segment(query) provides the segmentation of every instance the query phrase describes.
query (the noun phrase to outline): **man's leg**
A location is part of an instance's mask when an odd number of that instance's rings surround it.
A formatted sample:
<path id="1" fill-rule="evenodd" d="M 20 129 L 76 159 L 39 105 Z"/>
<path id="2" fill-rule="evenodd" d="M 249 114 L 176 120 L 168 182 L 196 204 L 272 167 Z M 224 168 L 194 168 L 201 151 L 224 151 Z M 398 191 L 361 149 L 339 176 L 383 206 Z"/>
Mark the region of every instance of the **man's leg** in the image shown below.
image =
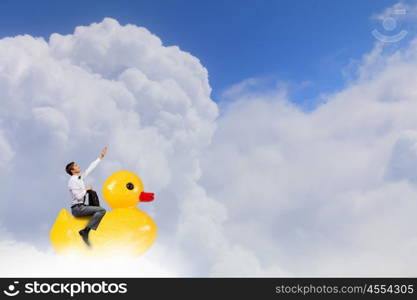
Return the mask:
<path id="1" fill-rule="evenodd" d="M 82 211 L 86 211 L 86 215 L 92 215 L 92 217 L 86 227 L 91 229 L 96 230 L 100 222 L 104 215 L 105 215 L 106 211 L 104 208 L 97 206 L 86 206 L 80 210 Z"/>
<path id="2" fill-rule="evenodd" d="M 101 220 L 105 214 L 106 210 L 104 208 L 96 206 L 80 206 L 74 212 L 77 217 L 80 216 L 87 216 L 92 215 L 92 217 L 87 225 L 84 229 L 79 231 L 79 233 L 82 237 L 85 243 L 89 246 L 90 246 L 89 239 L 88 241 L 88 236 L 90 229 L 96 230 Z"/>

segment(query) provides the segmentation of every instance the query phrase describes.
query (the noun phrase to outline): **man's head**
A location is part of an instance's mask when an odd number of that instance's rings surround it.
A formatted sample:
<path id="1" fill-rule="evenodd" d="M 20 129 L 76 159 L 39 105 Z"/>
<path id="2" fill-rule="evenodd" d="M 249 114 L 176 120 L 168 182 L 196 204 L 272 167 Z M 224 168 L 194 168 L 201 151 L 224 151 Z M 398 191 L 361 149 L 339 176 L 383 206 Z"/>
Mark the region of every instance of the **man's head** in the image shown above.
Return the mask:
<path id="1" fill-rule="evenodd" d="M 67 173 L 71 176 L 75 174 L 80 173 L 80 168 L 75 162 L 71 162 L 68 164 L 67 165 L 65 169 Z"/>

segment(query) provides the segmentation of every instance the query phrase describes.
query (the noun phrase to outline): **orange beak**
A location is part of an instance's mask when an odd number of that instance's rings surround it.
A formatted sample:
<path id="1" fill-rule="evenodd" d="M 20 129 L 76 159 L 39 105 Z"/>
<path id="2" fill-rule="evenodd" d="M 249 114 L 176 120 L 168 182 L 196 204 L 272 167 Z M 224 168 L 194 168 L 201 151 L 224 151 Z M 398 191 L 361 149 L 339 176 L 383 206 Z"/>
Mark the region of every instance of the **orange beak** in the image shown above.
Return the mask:
<path id="1" fill-rule="evenodd" d="M 150 202 L 154 200 L 154 193 L 149 193 L 141 192 L 141 194 L 139 196 L 139 201 L 142 202 Z"/>

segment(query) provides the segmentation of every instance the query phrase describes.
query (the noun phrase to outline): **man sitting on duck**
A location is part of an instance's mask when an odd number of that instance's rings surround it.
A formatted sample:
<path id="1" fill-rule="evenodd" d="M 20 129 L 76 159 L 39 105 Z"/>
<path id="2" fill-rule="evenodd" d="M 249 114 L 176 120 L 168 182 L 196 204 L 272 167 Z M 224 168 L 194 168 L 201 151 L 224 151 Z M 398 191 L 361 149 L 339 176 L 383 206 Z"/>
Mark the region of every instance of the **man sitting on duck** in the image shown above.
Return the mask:
<path id="1" fill-rule="evenodd" d="M 91 247 L 88 236 L 91 229 L 96 230 L 106 211 L 103 207 L 98 206 L 86 205 L 86 198 L 92 199 L 92 193 L 96 198 L 96 193 L 92 188 L 92 186 L 85 186 L 84 180 L 96 167 L 104 156 L 106 155 L 107 147 L 104 148 L 98 158 L 90 164 L 86 170 L 81 175 L 81 168 L 74 162 L 70 162 L 65 169 L 67 173 L 71 176 L 68 182 L 68 187 L 72 198 L 71 207 L 71 212 L 74 217 L 88 216 L 92 215 L 92 216 L 85 228 L 79 231 L 79 233 L 87 246 Z M 90 200 L 88 204 L 92 204 Z"/>

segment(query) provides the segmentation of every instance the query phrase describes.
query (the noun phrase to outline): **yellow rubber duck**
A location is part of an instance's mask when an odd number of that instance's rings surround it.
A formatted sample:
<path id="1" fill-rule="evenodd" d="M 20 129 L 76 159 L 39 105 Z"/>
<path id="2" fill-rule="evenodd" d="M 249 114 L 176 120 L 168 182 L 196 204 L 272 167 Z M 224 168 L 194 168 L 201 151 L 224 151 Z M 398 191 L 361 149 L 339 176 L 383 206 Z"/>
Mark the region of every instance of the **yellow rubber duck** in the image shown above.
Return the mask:
<path id="1" fill-rule="evenodd" d="M 151 247 L 156 238 L 157 232 L 157 226 L 151 217 L 136 207 L 139 202 L 148 202 L 154 200 L 154 193 L 144 193 L 143 183 L 140 178 L 131 171 L 121 170 L 108 177 L 103 185 L 102 192 L 104 199 L 112 209 L 105 214 L 96 231 L 90 231 L 90 240 L 92 248 L 86 247 L 79 234 L 79 230 L 85 227 L 90 217 L 74 217 L 66 209 L 62 209 L 59 213 L 54 224 L 51 229 L 50 236 L 51 243 L 56 252 L 62 254 L 79 254 L 89 256 L 116 256 L 125 255 L 134 257 L 140 255 Z"/>

